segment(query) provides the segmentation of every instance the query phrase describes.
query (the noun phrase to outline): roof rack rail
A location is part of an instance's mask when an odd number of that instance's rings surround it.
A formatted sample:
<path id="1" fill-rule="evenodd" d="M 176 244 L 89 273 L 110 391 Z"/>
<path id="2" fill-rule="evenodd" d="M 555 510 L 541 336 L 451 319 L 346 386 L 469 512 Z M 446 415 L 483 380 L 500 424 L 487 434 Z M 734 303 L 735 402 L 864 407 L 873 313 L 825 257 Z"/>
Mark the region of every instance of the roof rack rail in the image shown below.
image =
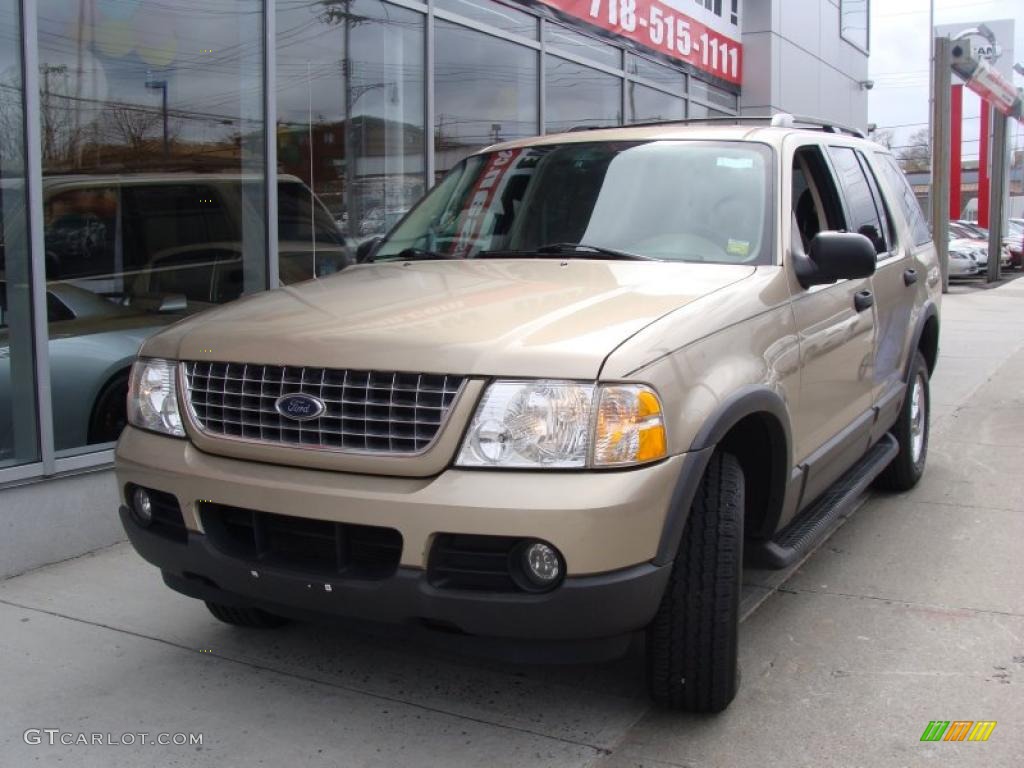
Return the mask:
<path id="1" fill-rule="evenodd" d="M 712 124 L 712 123 L 741 124 L 745 123 L 764 124 L 773 127 L 808 128 L 836 134 L 845 134 L 861 138 L 867 138 L 864 132 L 859 129 L 836 122 L 807 116 L 796 116 L 786 113 L 777 113 L 773 115 L 725 115 L 709 117 L 646 121 L 630 123 L 624 126 L 602 125 L 597 126 L 585 125 L 571 127 L 568 132 L 575 132 L 627 127 L 646 127 L 664 125 Z"/>

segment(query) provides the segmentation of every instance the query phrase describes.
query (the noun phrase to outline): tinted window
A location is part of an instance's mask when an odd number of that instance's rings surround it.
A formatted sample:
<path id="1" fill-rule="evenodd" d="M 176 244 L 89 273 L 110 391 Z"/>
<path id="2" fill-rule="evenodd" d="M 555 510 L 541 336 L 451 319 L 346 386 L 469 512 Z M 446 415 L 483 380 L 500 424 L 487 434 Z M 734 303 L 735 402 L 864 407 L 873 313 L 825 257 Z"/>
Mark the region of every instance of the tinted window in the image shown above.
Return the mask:
<path id="1" fill-rule="evenodd" d="M 47 318 L 49 323 L 65 321 L 74 319 L 76 317 L 71 310 L 52 293 L 47 293 Z"/>
<path id="2" fill-rule="evenodd" d="M 189 246 L 215 242 L 238 241 L 237 227 L 225 209 L 219 192 L 208 185 L 153 184 L 125 188 L 122 193 L 126 212 L 125 229 L 125 259 L 131 267 L 143 268 L 157 258 L 165 262 L 165 253 Z"/>
<path id="3" fill-rule="evenodd" d="M 886 251 L 891 251 L 896 241 L 896 234 L 888 210 L 885 199 L 881 192 L 876 178 L 865 156 L 858 150 L 857 156 L 869 185 L 879 219 L 882 223 L 882 231 L 887 243 Z"/>
<path id="4" fill-rule="evenodd" d="M 828 151 L 833 161 L 846 203 L 848 215 L 848 230 L 867 236 L 875 246 L 876 254 L 888 251 L 884 233 L 885 229 L 879 217 L 868 181 L 853 149 L 845 147 L 829 147 Z"/>
<path id="5" fill-rule="evenodd" d="M 931 234 L 924 214 L 910 184 L 892 156 L 880 152 L 875 155 L 880 161 L 880 166 L 889 185 L 896 197 L 896 201 L 910 227 L 913 239 L 916 245 L 923 245 L 931 241 Z"/>

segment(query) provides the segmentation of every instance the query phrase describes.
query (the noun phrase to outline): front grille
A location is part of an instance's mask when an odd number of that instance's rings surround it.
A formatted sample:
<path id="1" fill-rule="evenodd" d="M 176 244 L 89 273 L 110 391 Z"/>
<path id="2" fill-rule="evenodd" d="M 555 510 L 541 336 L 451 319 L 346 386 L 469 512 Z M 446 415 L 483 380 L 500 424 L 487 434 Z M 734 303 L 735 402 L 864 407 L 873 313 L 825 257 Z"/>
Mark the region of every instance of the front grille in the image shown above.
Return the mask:
<path id="1" fill-rule="evenodd" d="M 422 451 L 436 438 L 465 379 L 448 375 L 212 362 L 185 362 L 186 398 L 198 426 L 206 433 L 217 436 L 325 450 L 414 454 Z M 299 393 L 320 399 L 326 407 L 318 417 L 302 422 L 279 414 L 274 405 L 281 396 Z"/>
<path id="2" fill-rule="evenodd" d="M 398 567 L 402 548 L 402 535 L 393 528 L 333 522 L 257 511 L 209 502 L 200 502 L 198 506 L 204 530 L 211 544 L 222 553 L 270 566 L 312 575 L 375 580 L 391 577 Z"/>

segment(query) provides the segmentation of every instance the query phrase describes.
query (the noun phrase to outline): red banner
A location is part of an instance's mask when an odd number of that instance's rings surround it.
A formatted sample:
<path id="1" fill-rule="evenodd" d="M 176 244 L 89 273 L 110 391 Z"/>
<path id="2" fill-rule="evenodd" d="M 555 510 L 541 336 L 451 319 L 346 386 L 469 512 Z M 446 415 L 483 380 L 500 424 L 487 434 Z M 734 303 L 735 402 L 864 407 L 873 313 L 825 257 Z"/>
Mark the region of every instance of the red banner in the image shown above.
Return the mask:
<path id="1" fill-rule="evenodd" d="M 742 44 L 719 32 L 661 0 L 539 0 L 546 5 L 612 33 L 685 62 L 700 70 L 734 84 L 741 84 L 742 62 Z"/>

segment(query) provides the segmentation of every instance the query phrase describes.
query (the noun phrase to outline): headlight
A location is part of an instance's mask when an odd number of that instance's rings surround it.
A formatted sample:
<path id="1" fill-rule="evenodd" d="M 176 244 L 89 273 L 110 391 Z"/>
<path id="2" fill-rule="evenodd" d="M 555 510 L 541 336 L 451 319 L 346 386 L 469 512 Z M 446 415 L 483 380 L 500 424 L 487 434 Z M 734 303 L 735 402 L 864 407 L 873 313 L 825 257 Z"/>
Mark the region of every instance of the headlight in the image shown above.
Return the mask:
<path id="1" fill-rule="evenodd" d="M 498 381 L 489 386 L 470 424 L 456 463 L 466 467 L 534 468 L 573 468 L 632 465 L 663 458 L 667 450 L 661 404 L 653 390 L 643 385 L 596 385 L 587 383 L 539 380 L 535 381 Z"/>
<path id="2" fill-rule="evenodd" d="M 186 437 L 178 407 L 176 387 L 176 363 L 165 360 L 140 358 L 134 364 L 132 369 L 128 399 L 128 420 L 133 426 L 178 437 Z"/>
<path id="3" fill-rule="evenodd" d="M 951 259 L 960 260 L 969 260 L 967 255 L 963 253 L 956 251 L 950 251 L 949 255 Z"/>

